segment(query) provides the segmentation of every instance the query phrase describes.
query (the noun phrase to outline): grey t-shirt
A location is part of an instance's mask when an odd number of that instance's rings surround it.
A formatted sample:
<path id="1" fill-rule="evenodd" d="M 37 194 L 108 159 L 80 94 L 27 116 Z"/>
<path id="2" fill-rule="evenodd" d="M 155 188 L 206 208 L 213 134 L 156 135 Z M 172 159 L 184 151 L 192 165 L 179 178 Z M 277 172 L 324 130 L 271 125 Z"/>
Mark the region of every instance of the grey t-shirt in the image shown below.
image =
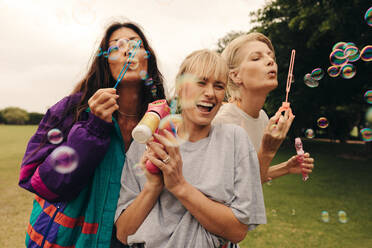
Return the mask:
<path id="1" fill-rule="evenodd" d="M 266 217 L 257 155 L 245 131 L 241 127 L 230 124 L 220 124 L 212 127 L 209 136 L 196 142 L 187 142 L 179 146 L 183 162 L 183 175 L 187 181 L 208 197 L 229 207 L 239 221 L 249 226 L 250 231 L 258 225 L 266 223 Z M 219 247 L 225 240 L 207 231 L 170 192 L 164 189 L 149 214 L 135 234 L 128 236 L 128 244 L 145 243 L 145 247 L 167 248 L 182 247 Z M 128 152 L 121 180 L 122 185 L 115 218 L 115 222 L 122 211 L 127 208 L 141 191 L 146 181 L 146 177 L 138 173 L 137 165 L 145 149 L 145 145 L 133 142 Z"/>

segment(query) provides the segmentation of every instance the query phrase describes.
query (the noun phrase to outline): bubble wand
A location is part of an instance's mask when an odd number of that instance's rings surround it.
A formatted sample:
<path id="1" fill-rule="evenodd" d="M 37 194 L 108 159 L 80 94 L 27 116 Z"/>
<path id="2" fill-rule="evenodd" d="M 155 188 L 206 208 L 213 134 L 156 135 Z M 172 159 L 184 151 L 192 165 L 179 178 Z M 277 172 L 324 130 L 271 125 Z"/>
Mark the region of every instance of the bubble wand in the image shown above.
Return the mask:
<path id="1" fill-rule="evenodd" d="M 304 153 L 302 142 L 300 138 L 298 137 L 296 138 L 295 139 L 295 144 L 296 152 L 298 156 L 297 155 L 297 160 L 299 163 L 303 163 L 304 161 Z M 305 181 L 309 178 L 308 174 L 303 171 L 302 172 L 302 180 Z"/>
<path id="2" fill-rule="evenodd" d="M 134 57 L 136 53 L 136 50 L 141 43 L 141 40 L 138 40 L 136 44 L 133 48 L 128 59 L 125 63 L 120 73 L 116 83 L 114 87 L 115 90 L 117 86 L 124 76 L 131 63 L 131 61 Z"/>
<path id="3" fill-rule="evenodd" d="M 278 112 L 282 112 L 288 110 L 289 110 L 289 115 L 292 116 L 293 116 L 292 111 L 290 107 L 290 102 L 288 102 L 288 95 L 290 90 L 293 77 L 293 70 L 295 55 L 295 51 L 296 50 L 292 49 L 290 62 L 288 74 L 287 78 L 286 91 L 286 97 L 285 102 L 282 102 L 282 106 L 279 108 Z"/>

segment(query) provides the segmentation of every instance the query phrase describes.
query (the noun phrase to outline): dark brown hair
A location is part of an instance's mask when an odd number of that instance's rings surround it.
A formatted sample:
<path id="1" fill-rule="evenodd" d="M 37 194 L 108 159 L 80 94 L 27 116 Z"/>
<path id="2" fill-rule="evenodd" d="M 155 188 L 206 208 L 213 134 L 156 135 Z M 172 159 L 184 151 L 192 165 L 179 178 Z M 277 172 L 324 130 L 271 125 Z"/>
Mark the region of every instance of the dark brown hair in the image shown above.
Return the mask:
<path id="1" fill-rule="evenodd" d="M 141 92 L 142 96 L 138 99 L 144 100 L 141 104 L 141 116 L 145 113 L 148 103 L 158 99 L 162 99 L 165 98 L 163 83 L 163 77 L 158 68 L 156 56 L 153 50 L 149 44 L 143 32 L 139 26 L 131 22 L 114 22 L 106 30 L 103 38 L 100 44 L 101 51 L 107 51 L 109 46 L 109 40 L 113 32 L 121 28 L 127 28 L 131 29 L 139 35 L 143 43 L 145 50 L 149 52 L 150 55 L 148 59 L 148 76 L 153 79 L 153 85 L 148 85 L 142 84 Z M 112 77 L 107 58 L 103 56 L 97 56 L 95 55 L 87 74 L 75 87 L 72 94 L 80 92 L 82 93 L 81 99 L 79 103 L 75 108 L 75 120 L 78 120 L 84 110 L 88 108 L 88 100 L 99 88 L 110 88 L 114 87 L 116 80 Z M 152 87 L 156 87 L 156 94 L 152 95 Z"/>

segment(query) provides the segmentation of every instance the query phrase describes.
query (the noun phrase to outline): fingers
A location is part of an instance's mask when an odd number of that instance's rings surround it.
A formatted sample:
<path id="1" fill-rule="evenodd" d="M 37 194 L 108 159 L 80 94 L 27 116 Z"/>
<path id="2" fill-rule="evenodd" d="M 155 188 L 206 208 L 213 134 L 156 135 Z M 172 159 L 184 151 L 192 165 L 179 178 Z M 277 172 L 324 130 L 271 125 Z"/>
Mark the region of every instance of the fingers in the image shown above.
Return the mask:
<path id="1" fill-rule="evenodd" d="M 119 107 L 117 103 L 118 95 L 116 95 L 116 89 L 108 88 L 104 88 L 106 89 L 100 89 L 88 100 L 88 104 L 90 108 L 92 113 L 102 119 L 108 122 L 111 122 L 112 114 L 115 110 L 116 111 Z"/>
<path id="2" fill-rule="evenodd" d="M 146 155 L 148 156 L 146 156 L 148 159 L 149 160 L 162 171 L 165 170 L 166 166 L 166 164 L 155 156 L 155 154 L 150 154 L 152 153 Z"/>
<path id="3" fill-rule="evenodd" d="M 148 142 L 147 144 L 148 146 L 153 152 L 156 156 L 157 157 L 161 160 L 165 160 L 169 155 L 165 152 L 164 147 L 163 145 L 155 142 Z"/>
<path id="4" fill-rule="evenodd" d="M 179 148 L 178 143 L 175 137 L 167 130 L 164 130 L 162 131 L 164 135 L 154 134 L 154 136 L 160 143 L 164 145 L 166 151 L 171 157 L 175 158 L 179 153 Z"/>

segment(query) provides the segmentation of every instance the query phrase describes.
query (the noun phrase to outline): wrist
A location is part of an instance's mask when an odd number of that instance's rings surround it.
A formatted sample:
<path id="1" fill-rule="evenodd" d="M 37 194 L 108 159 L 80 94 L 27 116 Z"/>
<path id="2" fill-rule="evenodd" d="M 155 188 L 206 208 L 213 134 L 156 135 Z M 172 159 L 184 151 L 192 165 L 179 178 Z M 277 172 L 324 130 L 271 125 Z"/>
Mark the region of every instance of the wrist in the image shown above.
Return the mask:
<path id="1" fill-rule="evenodd" d="M 147 181 L 144 185 L 144 190 L 145 190 L 150 193 L 159 194 L 162 190 L 164 186 L 162 185 L 164 184 L 152 183 Z"/>
<path id="2" fill-rule="evenodd" d="M 187 190 L 189 184 L 185 181 L 182 183 L 180 183 L 168 190 L 175 196 L 175 197 L 179 199 L 179 198 L 183 198 L 187 193 L 186 194 Z"/>

